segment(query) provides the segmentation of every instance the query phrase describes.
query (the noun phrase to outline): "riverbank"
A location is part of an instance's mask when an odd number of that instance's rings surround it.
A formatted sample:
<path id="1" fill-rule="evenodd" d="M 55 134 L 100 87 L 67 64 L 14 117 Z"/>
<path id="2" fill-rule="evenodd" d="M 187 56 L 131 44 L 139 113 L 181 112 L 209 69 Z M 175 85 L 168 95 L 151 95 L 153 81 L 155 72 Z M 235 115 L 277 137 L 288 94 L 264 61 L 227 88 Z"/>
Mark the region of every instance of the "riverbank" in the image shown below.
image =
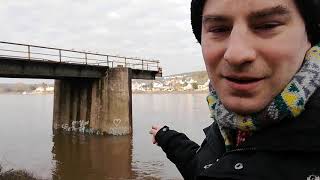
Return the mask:
<path id="1" fill-rule="evenodd" d="M 208 94 L 208 91 L 138 91 L 138 92 L 136 91 L 131 93 L 134 94 Z"/>
<path id="2" fill-rule="evenodd" d="M 0 92 L 0 95 L 42 95 L 55 94 L 52 92 L 38 93 L 28 93 L 14 92 Z"/>
<path id="3" fill-rule="evenodd" d="M 132 92 L 132 94 L 208 94 L 208 91 L 143 91 L 139 92 Z M 55 94 L 53 93 L 28 93 L 12 92 L 0 92 L 0 95 L 42 95 Z"/>
<path id="4" fill-rule="evenodd" d="M 3 171 L 3 169 L 1 165 L 0 166 L 0 180 L 39 180 L 39 179 L 35 177 L 32 173 L 27 172 L 23 170 L 16 170 L 10 169 L 12 170 Z"/>

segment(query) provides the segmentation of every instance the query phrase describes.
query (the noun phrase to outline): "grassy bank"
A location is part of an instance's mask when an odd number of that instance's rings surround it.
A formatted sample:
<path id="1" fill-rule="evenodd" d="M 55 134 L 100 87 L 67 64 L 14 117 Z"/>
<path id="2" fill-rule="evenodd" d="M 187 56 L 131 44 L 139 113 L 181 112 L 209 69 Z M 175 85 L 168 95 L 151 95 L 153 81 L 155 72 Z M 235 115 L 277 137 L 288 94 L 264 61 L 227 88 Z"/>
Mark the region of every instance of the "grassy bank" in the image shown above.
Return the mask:
<path id="1" fill-rule="evenodd" d="M 0 180 L 40 180 L 37 178 L 33 176 L 35 175 L 32 175 L 32 174 L 22 170 L 11 170 L 13 169 L 5 171 L 4 171 L 1 165 L 0 168 Z"/>

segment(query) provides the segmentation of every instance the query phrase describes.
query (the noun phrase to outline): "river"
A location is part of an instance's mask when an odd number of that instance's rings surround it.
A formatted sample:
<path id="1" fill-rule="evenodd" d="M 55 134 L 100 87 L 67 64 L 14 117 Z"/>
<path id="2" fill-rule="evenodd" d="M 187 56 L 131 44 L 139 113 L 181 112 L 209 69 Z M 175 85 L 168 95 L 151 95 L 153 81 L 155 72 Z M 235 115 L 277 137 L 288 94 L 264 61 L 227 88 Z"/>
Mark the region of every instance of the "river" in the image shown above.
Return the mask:
<path id="1" fill-rule="evenodd" d="M 23 169 L 34 174 L 35 176 L 46 179 L 79 180 L 146 179 L 182 179 L 182 177 L 172 163 L 166 159 L 165 155 L 159 147 L 151 143 L 151 137 L 148 132 L 152 124 L 168 125 L 171 128 L 186 133 L 188 137 L 200 144 L 204 137 L 202 129 L 211 124 L 209 113 L 205 99 L 206 94 L 134 94 L 132 99 L 133 105 L 133 132 L 132 136 L 121 136 L 117 137 L 109 136 L 91 136 L 62 133 L 53 133 L 52 128 L 53 95 L 19 95 L 1 94 L 0 99 L 0 163 L 4 169 Z"/>

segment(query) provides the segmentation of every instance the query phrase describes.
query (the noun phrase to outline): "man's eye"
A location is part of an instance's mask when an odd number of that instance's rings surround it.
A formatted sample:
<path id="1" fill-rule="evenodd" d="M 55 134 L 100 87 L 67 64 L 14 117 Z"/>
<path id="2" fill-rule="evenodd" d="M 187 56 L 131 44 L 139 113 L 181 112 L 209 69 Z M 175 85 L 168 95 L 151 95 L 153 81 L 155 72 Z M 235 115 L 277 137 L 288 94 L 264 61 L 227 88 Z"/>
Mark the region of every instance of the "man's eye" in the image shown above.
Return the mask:
<path id="1" fill-rule="evenodd" d="M 271 30 L 281 25 L 282 24 L 276 23 L 267 23 L 259 25 L 258 25 L 253 28 L 256 30 Z"/>
<path id="2" fill-rule="evenodd" d="M 209 28 L 208 32 L 215 33 L 224 33 L 229 31 L 231 29 L 227 27 L 211 27 L 213 28 Z"/>

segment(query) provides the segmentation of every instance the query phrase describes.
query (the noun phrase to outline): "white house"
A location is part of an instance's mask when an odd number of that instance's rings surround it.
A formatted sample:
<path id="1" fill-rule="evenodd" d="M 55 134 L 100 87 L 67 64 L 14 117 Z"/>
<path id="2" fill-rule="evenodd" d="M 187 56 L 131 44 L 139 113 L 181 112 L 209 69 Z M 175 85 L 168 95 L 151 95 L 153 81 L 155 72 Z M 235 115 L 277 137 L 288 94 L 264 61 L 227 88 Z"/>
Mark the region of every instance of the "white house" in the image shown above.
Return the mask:
<path id="1" fill-rule="evenodd" d="M 51 87 L 49 86 L 45 88 L 45 91 L 48 92 L 53 92 L 54 91 L 54 87 L 52 85 Z"/>
<path id="2" fill-rule="evenodd" d="M 145 83 L 138 84 L 140 83 L 136 82 L 132 84 L 132 91 L 144 91 L 146 90 L 142 87 L 145 86 Z"/>
<path id="3" fill-rule="evenodd" d="M 46 90 L 42 87 L 38 87 L 33 91 L 36 93 L 42 93 Z"/>
<path id="4" fill-rule="evenodd" d="M 193 88 L 192 84 L 190 83 L 188 83 L 188 85 L 183 87 L 184 92 L 185 91 L 188 90 L 192 90 Z"/>
<path id="5" fill-rule="evenodd" d="M 163 84 L 158 82 L 153 82 L 153 88 L 163 88 Z"/>
<path id="6" fill-rule="evenodd" d="M 208 90 L 209 89 L 209 85 L 210 81 L 209 79 L 202 85 L 198 85 L 198 90 Z"/>

